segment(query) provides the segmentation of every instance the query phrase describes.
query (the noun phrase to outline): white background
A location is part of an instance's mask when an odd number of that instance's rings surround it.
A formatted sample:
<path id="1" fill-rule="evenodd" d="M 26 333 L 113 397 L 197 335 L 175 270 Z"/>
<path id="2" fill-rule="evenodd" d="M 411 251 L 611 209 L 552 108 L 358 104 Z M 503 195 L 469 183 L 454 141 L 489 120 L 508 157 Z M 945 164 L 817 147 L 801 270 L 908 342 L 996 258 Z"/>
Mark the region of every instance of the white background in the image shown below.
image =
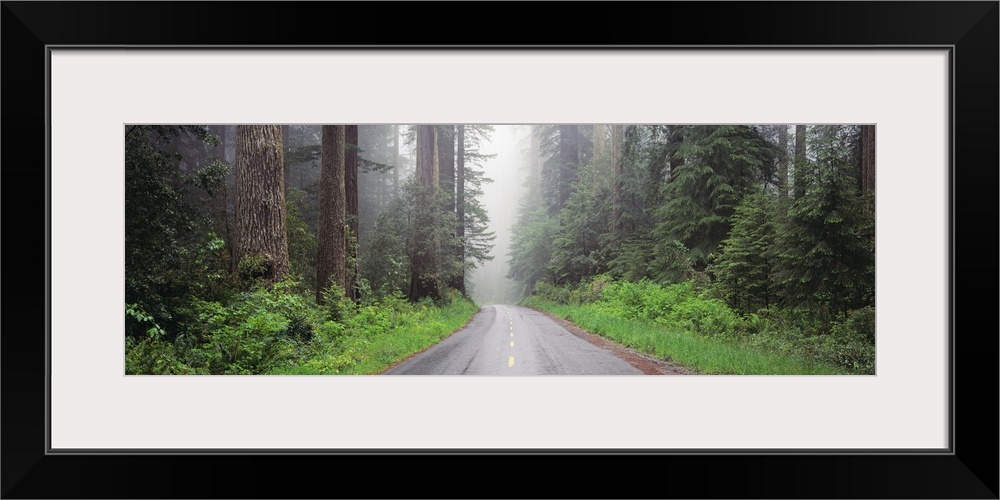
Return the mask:
<path id="1" fill-rule="evenodd" d="M 260 51 L 53 51 L 52 62 L 52 448 L 560 448 L 943 448 L 947 446 L 947 57 L 945 51 L 608 51 L 598 52 Z M 315 376 L 123 376 L 123 342 L 123 123 L 416 123 L 877 123 L 877 376 L 441 377 Z"/>

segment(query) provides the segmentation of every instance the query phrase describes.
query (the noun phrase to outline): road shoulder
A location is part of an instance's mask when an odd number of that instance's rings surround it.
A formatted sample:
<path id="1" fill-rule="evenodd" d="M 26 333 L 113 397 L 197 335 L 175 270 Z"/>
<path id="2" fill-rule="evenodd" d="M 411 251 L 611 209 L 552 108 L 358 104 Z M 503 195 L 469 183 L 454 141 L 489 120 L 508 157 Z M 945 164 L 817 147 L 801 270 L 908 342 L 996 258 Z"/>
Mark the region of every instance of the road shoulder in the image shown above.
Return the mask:
<path id="1" fill-rule="evenodd" d="M 646 375 L 681 375 L 694 374 L 692 370 L 677 364 L 640 353 L 632 349 L 613 342 L 603 337 L 591 333 L 564 319 L 542 310 L 526 306 L 522 306 L 544 315 L 574 335 L 596 346 L 610 351 Z"/>

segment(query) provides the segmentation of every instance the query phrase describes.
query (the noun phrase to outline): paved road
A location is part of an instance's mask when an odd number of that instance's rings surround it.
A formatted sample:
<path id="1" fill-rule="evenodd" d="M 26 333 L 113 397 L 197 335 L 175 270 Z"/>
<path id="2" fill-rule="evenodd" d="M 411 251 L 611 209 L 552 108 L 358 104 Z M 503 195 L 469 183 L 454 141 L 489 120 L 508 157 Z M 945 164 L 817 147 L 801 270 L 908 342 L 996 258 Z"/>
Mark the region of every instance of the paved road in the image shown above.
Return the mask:
<path id="1" fill-rule="evenodd" d="M 642 375 L 640 371 L 611 352 L 591 344 L 569 332 L 541 313 L 524 307 L 504 305 L 495 305 L 482 308 L 467 326 L 433 347 L 386 371 L 385 374 L 408 375 L 426 374 L 433 375 L 614 375 Z"/>

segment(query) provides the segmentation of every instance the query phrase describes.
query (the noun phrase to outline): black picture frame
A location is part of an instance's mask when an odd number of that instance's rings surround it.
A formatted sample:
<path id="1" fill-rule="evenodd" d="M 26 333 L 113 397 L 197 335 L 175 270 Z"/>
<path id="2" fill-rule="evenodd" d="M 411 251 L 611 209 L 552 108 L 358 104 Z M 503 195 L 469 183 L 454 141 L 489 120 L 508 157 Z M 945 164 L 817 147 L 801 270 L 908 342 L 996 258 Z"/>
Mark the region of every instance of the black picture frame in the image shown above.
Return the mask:
<path id="1" fill-rule="evenodd" d="M 43 281 L 8 274 L 6 333 L 2 338 L 2 494 L 4 498 L 375 497 L 472 497 L 911 498 L 998 498 L 997 382 L 997 287 L 988 266 L 997 256 L 998 82 L 1000 3 L 992 2 L 775 2 L 553 3 L 555 9 L 572 9 L 572 16 L 551 16 L 536 3 L 460 3 L 184 2 L 2 2 L 3 125 L 7 239 L 3 248 L 10 269 L 43 269 Z M 953 86 L 953 146 L 951 224 L 952 408 L 950 454 L 708 453 L 682 454 L 479 452 L 361 453 L 352 455 L 143 453 L 57 455 L 47 454 L 46 429 L 48 234 L 46 98 L 47 46 L 426 46 L 564 46 L 570 40 L 574 46 L 797 47 L 951 47 Z M 360 479 L 374 469 L 384 478 L 374 485 Z M 470 482 L 483 488 L 472 492 L 464 487 Z"/>

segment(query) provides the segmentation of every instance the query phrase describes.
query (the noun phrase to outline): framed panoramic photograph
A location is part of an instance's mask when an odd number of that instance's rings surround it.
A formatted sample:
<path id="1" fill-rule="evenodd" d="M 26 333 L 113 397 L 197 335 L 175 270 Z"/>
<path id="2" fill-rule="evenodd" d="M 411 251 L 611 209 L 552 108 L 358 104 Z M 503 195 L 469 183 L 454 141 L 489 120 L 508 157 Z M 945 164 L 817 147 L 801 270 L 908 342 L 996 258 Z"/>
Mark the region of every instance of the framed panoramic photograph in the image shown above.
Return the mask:
<path id="1" fill-rule="evenodd" d="M 329 496 L 476 496 L 455 487 L 412 490 L 430 474 L 481 467 L 484 454 L 504 465 L 592 461 L 614 480 L 540 490 L 528 496 L 855 497 L 997 498 L 996 429 L 973 423 L 996 415 L 995 391 L 957 387 L 959 380 L 995 380 L 996 335 L 996 320 L 957 305 L 956 270 L 996 255 L 992 220 L 966 235 L 978 241 L 958 247 L 955 220 L 996 197 L 998 4 L 993 2 L 727 4 L 719 23 L 695 34 L 681 24 L 654 40 L 639 35 L 658 26 L 622 9 L 614 15 L 636 20 L 619 45 L 506 45 L 490 39 L 448 46 L 402 22 L 423 12 L 417 3 L 380 13 L 365 4 L 344 5 L 344 19 L 363 19 L 326 39 L 317 4 L 127 4 L 8 2 L 3 10 L 7 103 L 39 94 L 34 113 L 5 110 L 7 123 L 24 123 L 20 136 L 6 131 L 5 165 L 36 165 L 45 194 L 45 327 L 36 337 L 5 335 L 4 497 L 103 496 L 309 496 L 291 477 L 307 460 L 355 476 L 374 467 L 399 472 L 386 486 L 346 485 Z M 176 20 L 204 20 L 206 27 L 237 13 L 255 31 L 249 40 L 224 27 L 182 36 Z M 716 4 L 662 4 L 674 19 L 704 18 Z M 244 480 L 247 455 L 277 479 Z M 647 468 L 654 474 L 633 489 L 625 478 Z M 601 20 L 598 4 L 582 4 L 579 14 Z M 99 17 L 125 20 L 114 28 L 87 24 Z M 748 18 L 757 19 L 751 31 L 733 29 Z"/>
<path id="2" fill-rule="evenodd" d="M 645 124 L 419 125 L 134 125 L 125 126 L 125 375 L 630 375 L 653 374 L 789 375 L 876 375 L 875 125 L 649 125 Z"/>

